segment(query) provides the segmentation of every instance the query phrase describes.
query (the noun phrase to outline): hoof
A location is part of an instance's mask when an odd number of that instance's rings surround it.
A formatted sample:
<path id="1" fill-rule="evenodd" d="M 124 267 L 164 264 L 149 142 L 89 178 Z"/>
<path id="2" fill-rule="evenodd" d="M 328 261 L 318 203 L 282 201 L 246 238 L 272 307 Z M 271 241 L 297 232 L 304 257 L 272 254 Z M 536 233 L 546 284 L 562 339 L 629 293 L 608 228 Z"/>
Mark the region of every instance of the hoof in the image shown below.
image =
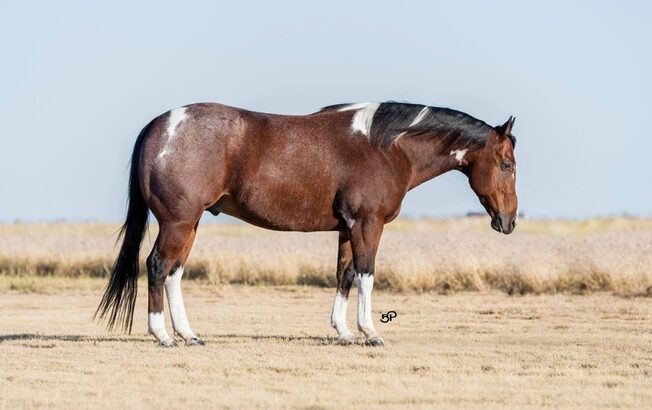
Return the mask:
<path id="1" fill-rule="evenodd" d="M 204 346 L 205 344 L 205 343 L 202 339 L 195 337 L 187 340 L 186 341 L 186 346 Z"/>
<path id="2" fill-rule="evenodd" d="M 158 346 L 161 347 L 165 348 L 176 347 L 177 345 L 176 341 L 172 339 L 167 339 L 169 340 L 162 341 L 158 343 Z"/>
<path id="3" fill-rule="evenodd" d="M 356 336 L 352 334 L 347 334 L 339 336 L 336 340 L 338 344 L 343 345 L 348 345 L 355 344 L 357 340 Z"/>
<path id="4" fill-rule="evenodd" d="M 366 340 L 365 344 L 369 346 L 379 347 L 383 347 L 384 345 L 384 343 L 381 337 L 377 336 L 376 336 Z"/>

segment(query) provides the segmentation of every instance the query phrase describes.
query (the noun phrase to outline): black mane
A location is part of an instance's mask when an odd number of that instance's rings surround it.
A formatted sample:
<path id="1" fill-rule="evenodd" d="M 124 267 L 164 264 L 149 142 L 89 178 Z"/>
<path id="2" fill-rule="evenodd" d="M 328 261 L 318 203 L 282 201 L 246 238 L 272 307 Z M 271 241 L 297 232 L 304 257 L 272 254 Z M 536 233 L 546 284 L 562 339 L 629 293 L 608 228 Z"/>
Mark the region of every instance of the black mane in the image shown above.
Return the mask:
<path id="1" fill-rule="evenodd" d="M 373 144 L 383 148 L 388 148 L 399 138 L 415 136 L 442 138 L 446 146 L 464 147 L 473 150 L 484 146 L 493 127 L 482 121 L 462 112 L 453 109 L 390 101 L 380 104 L 374 114 L 369 138 Z M 339 104 L 325 107 L 321 110 L 337 110 L 344 109 L 352 104 Z M 415 125 L 411 125 L 421 113 L 421 117 Z M 513 145 L 515 145 L 515 137 L 509 135 Z"/>

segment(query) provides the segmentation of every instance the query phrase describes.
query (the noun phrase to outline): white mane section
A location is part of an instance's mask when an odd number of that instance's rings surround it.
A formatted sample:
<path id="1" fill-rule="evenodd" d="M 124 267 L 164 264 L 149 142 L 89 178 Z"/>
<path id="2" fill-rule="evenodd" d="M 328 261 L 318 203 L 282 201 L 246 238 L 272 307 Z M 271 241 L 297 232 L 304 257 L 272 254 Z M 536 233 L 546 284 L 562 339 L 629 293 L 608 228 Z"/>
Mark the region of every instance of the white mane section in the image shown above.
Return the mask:
<path id="1" fill-rule="evenodd" d="M 428 111 L 431 109 L 427 106 L 425 106 L 418 114 L 414 119 L 409 126 L 410 127 L 417 125 L 420 122 L 425 118 L 428 113 Z"/>
<path id="2" fill-rule="evenodd" d="M 358 131 L 369 137 L 374 115 L 381 103 L 360 103 L 346 106 L 337 110 L 340 111 L 344 111 L 357 110 L 353 117 L 351 126 L 354 131 Z"/>

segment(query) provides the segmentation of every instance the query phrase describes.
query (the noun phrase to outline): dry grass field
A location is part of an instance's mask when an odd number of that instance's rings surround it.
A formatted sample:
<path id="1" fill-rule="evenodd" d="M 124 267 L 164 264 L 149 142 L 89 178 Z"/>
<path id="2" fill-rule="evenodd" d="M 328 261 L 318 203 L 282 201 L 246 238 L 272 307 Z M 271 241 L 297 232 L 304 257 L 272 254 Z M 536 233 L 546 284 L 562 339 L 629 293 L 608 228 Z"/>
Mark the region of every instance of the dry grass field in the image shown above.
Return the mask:
<path id="1" fill-rule="evenodd" d="M 90 321 L 104 282 L 98 279 L 31 278 L 32 286 L 20 285 L 25 278 L 0 277 L 0 409 L 45 408 L 61 409 L 80 408 L 233 408 L 364 409 L 403 408 L 649 408 L 652 398 L 652 298 L 624 298 L 602 293 L 587 295 L 537 295 L 511 296 L 497 292 L 465 292 L 452 295 L 376 293 L 373 316 L 392 308 L 399 316 L 388 324 L 375 323 L 385 338 L 386 348 L 335 345 L 327 318 L 333 291 L 309 286 L 257 287 L 236 285 L 218 286 L 194 280 L 185 284 L 190 322 L 207 343 L 205 347 L 158 348 L 146 333 L 146 298 L 139 298 L 132 336 L 107 334 L 101 326 Z M 348 320 L 354 329 L 353 314 Z"/>
<path id="2" fill-rule="evenodd" d="M 514 233 L 507 237 L 490 230 L 488 217 L 439 220 L 398 220 L 388 225 L 382 238 L 376 268 L 376 288 L 402 292 L 426 292 L 451 293 L 462 290 L 473 291 L 496 290 L 512 294 L 604 291 L 626 296 L 652 296 L 652 219 L 615 218 L 580 221 L 542 221 L 522 220 Z M 203 278 L 214 284 L 246 284 L 334 286 L 337 234 L 271 232 L 243 224 L 208 224 L 201 225 L 186 271 L 186 278 Z M 117 251 L 115 244 L 118 225 L 81 223 L 77 224 L 0 224 L 0 274 L 24 275 L 105 276 Z M 154 224 L 143 245 L 143 260 L 151 248 L 157 232 Z"/>
<path id="3" fill-rule="evenodd" d="M 187 309 L 193 329 L 208 342 L 205 347 L 161 349 L 146 332 L 145 278 L 141 278 L 133 335 L 108 334 L 101 324 L 91 322 L 113 258 L 117 226 L 105 224 L 0 224 L 0 410 L 27 408 L 298 408 L 302 409 L 341 408 L 649 408 L 652 398 L 652 241 L 652 220 L 620 218 L 572 222 L 523 220 L 511 237 L 492 232 L 485 217 L 449 220 L 397 221 L 388 225 L 379 250 L 373 308 L 377 329 L 384 336 L 386 347 L 346 346 L 336 345 L 329 323 L 334 277 L 337 238 L 333 233 L 302 234 L 269 232 L 246 225 L 202 224 L 187 270 L 190 280 L 184 281 Z M 379 323 L 380 312 L 395 310 L 399 316 L 389 324 Z M 355 295 L 353 291 L 349 312 L 349 327 L 355 330 Z M 157 232 L 153 225 L 143 247 L 145 257 Z"/>

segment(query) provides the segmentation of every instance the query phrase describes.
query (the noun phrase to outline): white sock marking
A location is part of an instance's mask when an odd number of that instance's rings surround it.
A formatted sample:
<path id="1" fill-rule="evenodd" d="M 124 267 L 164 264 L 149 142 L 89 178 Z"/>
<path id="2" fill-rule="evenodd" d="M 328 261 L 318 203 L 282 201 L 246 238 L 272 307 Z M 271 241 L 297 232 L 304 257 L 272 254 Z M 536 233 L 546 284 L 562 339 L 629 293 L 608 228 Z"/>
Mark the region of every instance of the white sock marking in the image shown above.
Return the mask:
<path id="1" fill-rule="evenodd" d="M 347 317 L 348 297 L 341 295 L 339 291 L 336 291 L 335 298 L 332 310 L 331 319 L 331 323 L 332 327 L 336 330 L 339 338 L 355 336 L 350 331 L 347 326 Z"/>
<path id="2" fill-rule="evenodd" d="M 172 338 L 168 334 L 165 328 L 165 322 L 163 312 L 155 312 L 149 313 L 148 318 L 148 329 L 149 333 L 153 335 L 160 343 L 167 343 L 172 341 Z"/>
<path id="3" fill-rule="evenodd" d="M 378 335 L 374 327 L 371 311 L 371 297 L 374 281 L 374 276 L 369 274 L 357 273 L 355 275 L 355 281 L 358 291 L 358 305 L 357 318 L 359 330 L 363 332 L 368 339 Z"/>
<path id="4" fill-rule="evenodd" d="M 462 150 L 452 150 L 450 154 L 450 156 L 455 156 L 455 160 L 457 160 L 460 166 L 461 165 L 463 164 L 463 159 L 465 155 L 468 151 L 468 149 L 464 149 Z"/>
<path id="5" fill-rule="evenodd" d="M 161 159 L 169 153 L 168 147 L 171 140 L 175 137 L 176 133 L 176 128 L 188 117 L 186 113 L 186 107 L 181 107 L 170 111 L 168 119 L 166 131 L 167 135 L 167 140 L 163 149 L 159 154 L 157 158 Z"/>
<path id="6" fill-rule="evenodd" d="M 171 275 L 166 278 L 165 287 L 168 303 L 174 331 L 186 340 L 196 338 L 196 336 L 191 329 L 187 317 L 181 290 L 181 281 L 184 270 L 182 265 Z"/>
<path id="7" fill-rule="evenodd" d="M 429 110 L 429 107 L 426 106 L 421 110 L 409 126 L 410 127 L 417 125 L 420 122 L 425 118 Z"/>
<path id="8" fill-rule="evenodd" d="M 380 105 L 380 103 L 360 103 L 346 106 L 339 109 L 338 111 L 342 111 L 357 110 L 353 117 L 351 125 L 353 131 L 359 131 L 364 135 L 369 136 L 371 127 L 373 122 L 373 118 L 376 111 Z"/>

